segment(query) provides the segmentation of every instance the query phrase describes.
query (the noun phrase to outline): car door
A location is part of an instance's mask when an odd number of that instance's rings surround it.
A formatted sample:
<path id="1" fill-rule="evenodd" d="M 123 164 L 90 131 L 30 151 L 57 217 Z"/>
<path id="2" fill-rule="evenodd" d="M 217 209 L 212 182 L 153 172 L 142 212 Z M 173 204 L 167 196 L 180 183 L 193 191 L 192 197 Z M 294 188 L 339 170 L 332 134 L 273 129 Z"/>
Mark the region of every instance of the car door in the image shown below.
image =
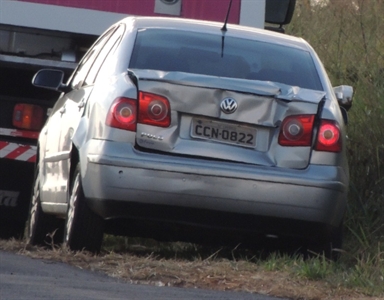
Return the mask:
<path id="1" fill-rule="evenodd" d="M 101 36 L 85 55 L 69 80 L 69 87 L 70 91 L 60 97 L 53 109 L 51 115 L 44 132 L 46 136 L 46 144 L 43 170 L 44 182 L 41 190 L 42 202 L 51 202 L 57 204 L 61 203 L 65 205 L 66 201 L 67 182 L 69 174 L 69 161 L 72 144 L 71 140 L 74 133 L 77 128 L 85 109 L 88 98 L 92 91 L 93 86 L 90 82 L 86 80 L 99 53 L 116 28 L 112 28 L 102 36 Z"/>

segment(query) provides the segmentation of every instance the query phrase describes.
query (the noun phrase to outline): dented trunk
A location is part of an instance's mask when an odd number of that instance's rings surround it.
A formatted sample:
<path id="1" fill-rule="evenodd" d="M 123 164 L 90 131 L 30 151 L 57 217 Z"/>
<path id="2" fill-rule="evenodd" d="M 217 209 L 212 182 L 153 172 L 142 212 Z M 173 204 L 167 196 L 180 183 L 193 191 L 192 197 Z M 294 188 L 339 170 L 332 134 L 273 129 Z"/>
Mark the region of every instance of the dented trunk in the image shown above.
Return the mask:
<path id="1" fill-rule="evenodd" d="M 218 77 L 175 72 L 165 72 L 145 70 L 132 70 L 138 78 L 138 87 L 141 92 L 153 93 L 167 98 L 170 104 L 171 125 L 166 128 L 137 123 L 137 145 L 143 149 L 160 151 L 164 153 L 231 161 L 240 163 L 301 169 L 308 165 L 312 146 L 304 146 L 289 147 L 279 145 L 278 140 L 281 124 L 286 117 L 294 115 L 318 115 L 319 104 L 325 96 L 324 92 L 305 89 L 276 83 L 251 80 Z"/>

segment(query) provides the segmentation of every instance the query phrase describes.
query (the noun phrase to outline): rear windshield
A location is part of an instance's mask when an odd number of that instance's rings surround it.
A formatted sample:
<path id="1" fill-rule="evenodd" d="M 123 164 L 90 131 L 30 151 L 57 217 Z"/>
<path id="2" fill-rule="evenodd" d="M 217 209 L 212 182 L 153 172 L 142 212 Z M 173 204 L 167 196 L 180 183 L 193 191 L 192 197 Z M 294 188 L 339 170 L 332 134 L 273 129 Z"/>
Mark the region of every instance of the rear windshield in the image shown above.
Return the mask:
<path id="1" fill-rule="evenodd" d="M 176 71 L 215 76 L 256 80 L 272 81 L 314 90 L 322 90 L 322 86 L 312 58 L 309 52 L 298 49 L 280 45 L 251 40 L 232 37 L 225 37 L 224 44 L 221 36 L 175 30 L 153 29 L 145 29 L 138 32 L 129 67 L 133 69 L 149 69 L 165 71 Z"/>

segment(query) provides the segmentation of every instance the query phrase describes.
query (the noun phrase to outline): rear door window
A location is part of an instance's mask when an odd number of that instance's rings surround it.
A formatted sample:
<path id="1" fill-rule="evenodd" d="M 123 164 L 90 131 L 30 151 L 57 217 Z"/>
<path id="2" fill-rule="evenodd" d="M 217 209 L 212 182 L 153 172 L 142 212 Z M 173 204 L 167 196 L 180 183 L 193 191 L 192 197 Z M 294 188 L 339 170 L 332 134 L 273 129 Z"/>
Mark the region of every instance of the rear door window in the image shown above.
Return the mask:
<path id="1" fill-rule="evenodd" d="M 120 41 L 125 29 L 124 25 L 122 25 L 118 27 L 118 28 L 108 40 L 100 51 L 91 68 L 84 82 L 84 85 L 89 85 L 93 84 L 97 76 L 102 65 L 113 48 L 114 49 L 116 48 L 115 47 L 118 43 Z"/>
<path id="2" fill-rule="evenodd" d="M 97 40 L 95 43 L 82 59 L 79 64 L 73 75 L 72 79 L 70 79 L 70 86 L 75 89 L 79 88 L 83 85 L 85 78 L 93 64 L 96 57 L 102 47 L 115 29 L 116 28 L 112 28 Z"/>

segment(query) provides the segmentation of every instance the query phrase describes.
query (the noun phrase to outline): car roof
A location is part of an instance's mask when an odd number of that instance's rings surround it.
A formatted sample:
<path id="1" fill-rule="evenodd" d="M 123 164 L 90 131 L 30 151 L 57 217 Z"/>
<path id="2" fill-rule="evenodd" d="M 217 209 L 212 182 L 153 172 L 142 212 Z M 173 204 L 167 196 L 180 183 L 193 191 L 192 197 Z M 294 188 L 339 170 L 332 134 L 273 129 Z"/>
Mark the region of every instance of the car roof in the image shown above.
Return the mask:
<path id="1" fill-rule="evenodd" d="M 122 20 L 120 23 L 124 23 L 131 27 L 139 29 L 147 28 L 168 29 L 181 30 L 206 33 L 222 36 L 223 33 L 221 29 L 225 23 L 192 19 L 187 19 L 171 17 L 143 17 L 131 16 Z M 265 42 L 284 45 L 303 49 L 301 50 L 311 51 L 311 47 L 309 45 L 304 39 L 268 30 L 251 27 L 232 24 L 227 24 L 227 30 L 225 34 L 227 36 L 243 38 Z"/>

